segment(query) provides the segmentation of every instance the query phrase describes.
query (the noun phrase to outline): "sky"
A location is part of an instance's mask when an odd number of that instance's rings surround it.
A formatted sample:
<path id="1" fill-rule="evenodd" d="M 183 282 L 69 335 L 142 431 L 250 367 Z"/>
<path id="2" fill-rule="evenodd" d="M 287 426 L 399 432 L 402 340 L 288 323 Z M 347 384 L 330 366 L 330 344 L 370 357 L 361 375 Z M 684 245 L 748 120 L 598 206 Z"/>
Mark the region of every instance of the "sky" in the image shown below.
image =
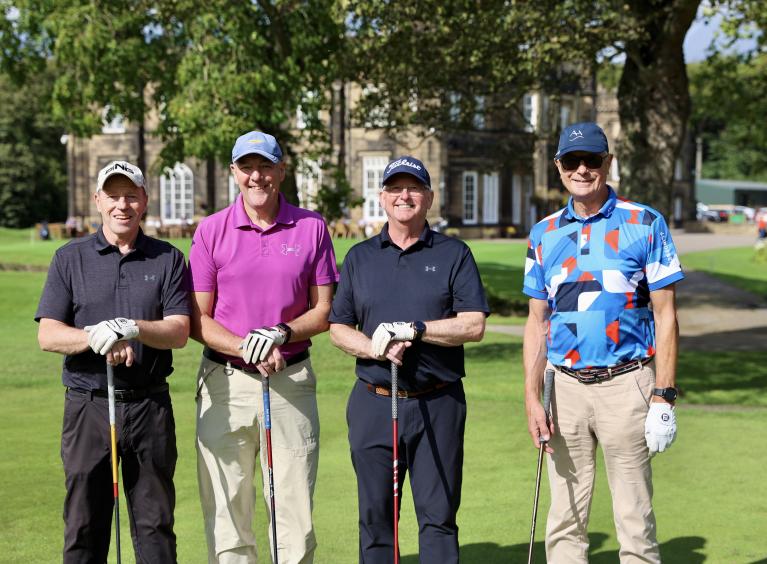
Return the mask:
<path id="1" fill-rule="evenodd" d="M 700 61 L 706 59 L 706 52 L 712 40 L 719 30 L 723 18 L 721 13 L 717 14 L 707 19 L 703 17 L 704 6 L 702 5 L 699 9 L 697 18 L 693 23 L 685 38 L 684 47 L 685 61 L 688 63 Z M 745 51 L 755 46 L 755 40 L 739 40 L 735 45 L 735 50 L 739 52 Z M 708 5 L 705 1 L 703 4 Z"/>

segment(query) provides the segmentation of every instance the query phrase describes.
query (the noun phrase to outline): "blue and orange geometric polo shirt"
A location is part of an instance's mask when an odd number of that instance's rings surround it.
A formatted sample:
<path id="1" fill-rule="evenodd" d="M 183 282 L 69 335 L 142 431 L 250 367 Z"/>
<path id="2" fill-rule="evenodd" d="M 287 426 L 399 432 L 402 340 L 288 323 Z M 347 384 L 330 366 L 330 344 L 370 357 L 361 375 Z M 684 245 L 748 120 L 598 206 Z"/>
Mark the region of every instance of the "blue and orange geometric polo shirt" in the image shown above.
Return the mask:
<path id="1" fill-rule="evenodd" d="M 684 277 L 668 226 L 660 213 L 649 206 L 618 198 L 612 188 L 608 187 L 608 199 L 597 214 L 585 219 L 575 215 L 571 198 L 566 207 L 536 224 L 531 230 L 528 245 L 523 292 L 532 298 L 548 300 L 551 313 L 548 337 L 548 360 L 555 365 L 562 365 L 575 369 L 610 366 L 653 356 L 655 351 L 655 326 L 650 304 L 650 292 L 672 284 Z"/>

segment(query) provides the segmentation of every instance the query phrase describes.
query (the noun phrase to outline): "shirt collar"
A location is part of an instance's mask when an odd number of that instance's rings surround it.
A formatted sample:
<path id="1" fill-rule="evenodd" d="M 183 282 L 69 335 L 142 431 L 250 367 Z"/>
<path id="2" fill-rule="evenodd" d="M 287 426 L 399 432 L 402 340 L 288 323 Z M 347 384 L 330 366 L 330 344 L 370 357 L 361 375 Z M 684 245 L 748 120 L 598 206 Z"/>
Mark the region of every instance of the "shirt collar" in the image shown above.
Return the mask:
<path id="1" fill-rule="evenodd" d="M 243 198 L 242 194 L 238 194 L 234 204 L 234 228 L 256 228 L 248 215 L 244 208 Z M 279 200 L 279 209 L 275 220 L 275 224 L 289 225 L 295 223 L 295 219 L 292 206 L 290 206 L 282 193 L 278 194 Z"/>
<path id="2" fill-rule="evenodd" d="M 428 221 L 427 220 L 416 244 L 417 245 L 431 247 L 433 243 L 433 233 L 430 228 Z M 388 246 L 396 246 L 391 239 L 388 232 L 388 222 L 384 224 L 379 235 L 380 239 L 379 243 L 381 248 Z"/>
<path id="3" fill-rule="evenodd" d="M 610 217 L 617 204 L 617 196 L 613 189 L 608 184 L 608 196 L 606 201 L 597 213 L 593 217 L 600 215 L 600 214 L 606 218 Z M 568 201 L 567 207 L 564 212 L 565 216 L 569 219 L 584 222 L 591 218 L 582 218 L 575 213 L 573 205 L 573 199 L 571 195 Z"/>
<path id="4" fill-rule="evenodd" d="M 103 232 L 103 225 L 101 225 L 96 232 L 95 244 L 97 252 L 103 252 L 107 250 L 116 249 L 117 247 L 109 242 L 106 238 Z M 145 253 L 146 253 L 149 242 L 149 238 L 144 234 L 142 229 L 139 228 L 132 250 L 140 250 Z"/>

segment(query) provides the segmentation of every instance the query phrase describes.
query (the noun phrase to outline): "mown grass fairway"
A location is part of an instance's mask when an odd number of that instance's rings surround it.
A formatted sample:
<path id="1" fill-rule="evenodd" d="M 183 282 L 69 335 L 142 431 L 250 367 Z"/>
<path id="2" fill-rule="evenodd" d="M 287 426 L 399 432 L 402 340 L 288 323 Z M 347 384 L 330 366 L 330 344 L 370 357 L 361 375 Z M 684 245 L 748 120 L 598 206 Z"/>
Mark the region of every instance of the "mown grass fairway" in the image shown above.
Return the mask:
<path id="1" fill-rule="evenodd" d="M 687 393 L 678 411 L 679 435 L 671 450 L 654 459 L 656 513 L 664 563 L 757 564 L 767 558 L 764 466 L 767 461 L 763 433 L 767 425 L 767 372 L 763 353 L 681 353 L 679 381 Z M 61 561 L 63 481 L 59 447 L 64 392 L 59 379 L 62 356 L 39 352 L 36 341 L 37 326 L 32 319 L 46 274 L 39 272 L 0 272 L 0 375 L 3 402 L 0 425 L 0 562 L 44 563 Z M 469 411 L 466 438 L 463 497 L 459 518 L 463 562 L 470 564 L 503 564 L 525 562 L 537 456 L 527 435 L 522 396 L 521 340 L 489 332 L 482 343 L 467 346 L 467 377 L 465 381 Z M 315 338 L 311 356 L 319 378 L 318 395 L 321 417 L 321 459 L 315 502 L 315 519 L 319 546 L 316 557 L 317 564 L 344 564 L 357 562 L 356 487 L 348 452 L 345 417 L 346 400 L 353 381 L 353 360 L 331 347 L 326 334 Z M 176 530 L 180 563 L 205 563 L 206 554 L 196 482 L 194 439 L 194 388 L 200 345 L 193 342 L 175 354 L 176 371 L 171 378 L 178 442 Z M 605 564 L 619 561 L 608 488 L 600 463 L 591 520 L 591 563 Z M 524 243 L 472 242 L 482 273 L 485 263 L 508 267 L 508 277 L 498 283 L 516 293 L 524 249 Z M 417 531 L 410 493 L 405 487 L 401 529 L 403 564 L 417 564 Z M 124 563 L 133 562 L 125 501 L 121 502 Z M 538 526 L 538 562 L 544 561 L 542 543 L 548 492 L 544 482 Z M 265 510 L 259 505 L 255 524 L 262 557 L 267 555 Z M 6 247 L 0 240 L 0 262 L 7 262 Z M 348 246 L 345 240 L 337 245 L 340 260 Z M 41 249 L 25 240 L 10 244 Z M 722 404 L 717 407 L 690 404 Z"/>

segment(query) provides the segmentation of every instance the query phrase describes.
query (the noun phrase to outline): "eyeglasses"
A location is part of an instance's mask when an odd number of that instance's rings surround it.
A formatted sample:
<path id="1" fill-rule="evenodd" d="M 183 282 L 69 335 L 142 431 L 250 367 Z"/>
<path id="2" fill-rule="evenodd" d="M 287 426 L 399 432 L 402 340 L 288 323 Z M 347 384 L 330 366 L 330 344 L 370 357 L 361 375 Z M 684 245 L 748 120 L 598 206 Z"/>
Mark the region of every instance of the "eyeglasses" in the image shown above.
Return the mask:
<path id="1" fill-rule="evenodd" d="M 596 153 L 583 156 L 577 156 L 570 153 L 563 156 L 559 161 L 563 169 L 567 171 L 574 171 L 580 166 L 581 162 L 589 169 L 600 169 L 606 157 Z"/>
<path id="2" fill-rule="evenodd" d="M 423 186 L 417 185 L 413 185 L 409 186 L 384 186 L 382 190 L 388 194 L 400 196 L 406 189 L 409 194 L 413 195 L 414 194 L 423 195 L 428 189 Z"/>

